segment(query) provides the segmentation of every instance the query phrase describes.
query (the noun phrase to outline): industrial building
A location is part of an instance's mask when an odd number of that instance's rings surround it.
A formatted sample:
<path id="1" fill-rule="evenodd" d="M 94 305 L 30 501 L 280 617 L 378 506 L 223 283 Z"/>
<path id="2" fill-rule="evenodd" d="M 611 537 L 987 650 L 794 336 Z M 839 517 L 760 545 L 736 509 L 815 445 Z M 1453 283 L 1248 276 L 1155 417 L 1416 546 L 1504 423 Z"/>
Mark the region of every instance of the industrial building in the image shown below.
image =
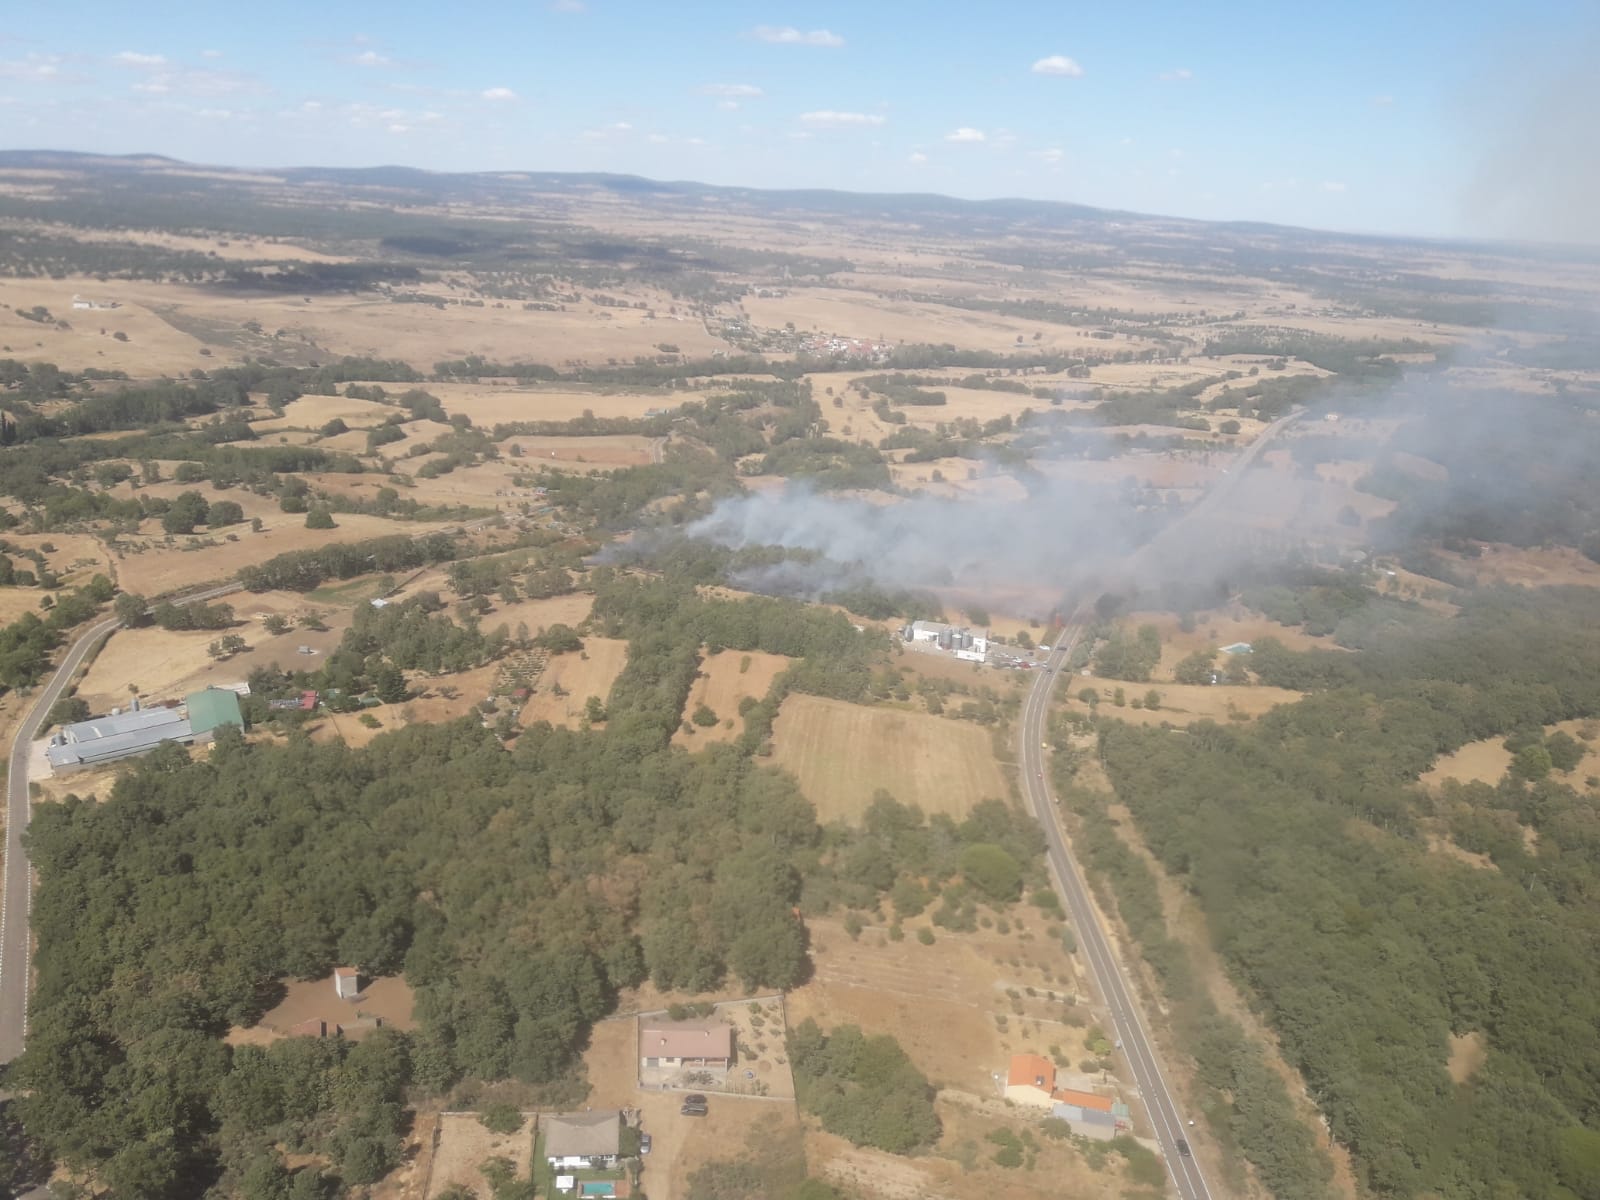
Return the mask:
<path id="1" fill-rule="evenodd" d="M 957 627 L 938 622 L 918 620 L 902 628 L 901 635 L 903 641 L 931 643 L 963 660 L 981 662 L 987 658 L 990 646 L 990 639 L 987 634 L 975 634 L 965 627 Z"/>
<path id="2" fill-rule="evenodd" d="M 219 726 L 244 727 L 238 694 L 232 689 L 211 687 L 188 695 L 182 705 L 143 707 L 135 697 L 129 709 L 67 725 L 53 735 L 45 753 L 53 771 L 58 773 L 141 754 L 167 741 L 186 744 L 210 742 Z"/>

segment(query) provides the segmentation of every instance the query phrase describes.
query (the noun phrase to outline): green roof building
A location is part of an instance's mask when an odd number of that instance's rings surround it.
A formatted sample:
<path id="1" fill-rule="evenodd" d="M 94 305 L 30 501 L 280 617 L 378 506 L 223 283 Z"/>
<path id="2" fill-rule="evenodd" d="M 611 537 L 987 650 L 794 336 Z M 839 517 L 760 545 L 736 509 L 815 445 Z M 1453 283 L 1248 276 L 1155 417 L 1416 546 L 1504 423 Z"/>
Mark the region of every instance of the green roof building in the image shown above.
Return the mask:
<path id="1" fill-rule="evenodd" d="M 237 694 L 229 689 L 210 687 L 186 696 L 189 721 L 195 738 L 208 738 L 219 727 L 227 725 L 243 728 L 244 724 Z"/>

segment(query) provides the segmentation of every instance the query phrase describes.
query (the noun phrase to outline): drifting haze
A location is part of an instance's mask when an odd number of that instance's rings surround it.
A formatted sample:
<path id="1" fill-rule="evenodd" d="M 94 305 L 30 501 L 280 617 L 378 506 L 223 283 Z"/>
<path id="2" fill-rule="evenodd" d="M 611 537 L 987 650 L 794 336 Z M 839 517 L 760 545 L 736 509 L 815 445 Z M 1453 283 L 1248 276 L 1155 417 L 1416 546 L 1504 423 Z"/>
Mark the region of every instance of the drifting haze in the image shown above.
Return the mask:
<path id="1" fill-rule="evenodd" d="M 733 582 L 755 591 L 815 597 L 866 581 L 887 589 L 994 586 L 1063 589 L 1131 551 L 1164 515 L 1135 509 L 1119 490 L 1030 476 L 1030 493 L 1024 500 L 946 499 L 919 494 L 891 504 L 797 488 L 726 499 L 686 532 L 735 550 L 763 546 L 810 551 L 825 557 L 810 561 L 793 561 L 747 570 Z"/>

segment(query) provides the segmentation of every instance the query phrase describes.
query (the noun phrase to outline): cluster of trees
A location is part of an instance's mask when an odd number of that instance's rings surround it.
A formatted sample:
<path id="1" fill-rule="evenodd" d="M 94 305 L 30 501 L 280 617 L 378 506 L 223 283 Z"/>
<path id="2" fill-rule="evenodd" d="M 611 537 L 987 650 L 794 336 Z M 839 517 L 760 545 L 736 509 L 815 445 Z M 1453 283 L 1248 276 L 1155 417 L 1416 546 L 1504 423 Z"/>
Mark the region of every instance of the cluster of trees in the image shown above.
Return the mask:
<path id="1" fill-rule="evenodd" d="M 1096 674 L 1104 678 L 1136 682 L 1148 681 L 1161 656 L 1161 643 L 1159 631 L 1155 626 L 1146 624 L 1139 627 L 1132 638 L 1128 637 L 1125 629 L 1118 628 L 1097 644 L 1093 659 L 1093 668 Z"/>
<path id="2" fill-rule="evenodd" d="M 1592 1194 L 1597 1184 L 1600 1046 L 1584 1031 L 1600 1017 L 1600 970 L 1590 949 L 1600 932 L 1591 898 L 1600 884 L 1600 839 L 1593 835 L 1592 804 L 1554 769 L 1538 780 L 1544 757 L 1571 762 L 1573 748 L 1541 731 L 1555 721 L 1600 715 L 1600 637 L 1586 589 L 1491 589 L 1464 596 L 1458 618 L 1426 633 L 1383 634 L 1359 653 L 1297 652 L 1258 642 L 1253 665 L 1263 679 L 1316 690 L 1245 729 L 1196 724 L 1184 735 L 1112 724 L 1102 728 L 1099 750 L 1113 782 L 1157 857 L 1205 906 L 1219 949 L 1267 1016 L 1339 1140 L 1353 1150 L 1364 1185 L 1381 1195 L 1565 1197 Z M 1510 738 L 1520 764 L 1501 785 L 1450 789 L 1438 801 L 1414 785 L 1439 754 L 1496 734 Z M 1424 849 L 1428 818 L 1438 811 L 1458 843 L 1491 856 L 1498 871 L 1475 870 Z M 1472 1080 L 1457 1086 L 1446 1075 L 1449 1035 L 1482 1034 L 1488 1055 Z M 1539 835 L 1535 854 L 1523 830 Z"/>
<path id="3" fill-rule="evenodd" d="M 50 653 L 62 642 L 64 632 L 88 619 L 113 598 L 115 590 L 109 579 L 97 574 L 83 587 L 54 596 L 54 602 L 44 618 L 29 611 L 0 630 L 0 688 L 11 689 L 32 685 L 48 671 Z"/>
<path id="4" fill-rule="evenodd" d="M 274 590 L 311 591 L 329 579 L 349 579 L 363 574 L 401 571 L 456 558 L 458 544 L 446 533 L 433 533 L 419 538 L 394 535 L 280 554 L 260 564 L 243 567 L 238 574 L 239 581 L 248 591 L 261 592 Z"/>
<path id="5" fill-rule="evenodd" d="M 818 1117 L 826 1130 L 846 1138 L 859 1147 L 864 1145 L 903 1155 L 937 1141 L 941 1127 L 934 1109 L 932 1087 L 891 1035 L 865 1036 L 857 1025 L 841 1025 L 826 1034 L 810 1017 L 789 1033 L 786 1043 L 800 1107 Z"/>

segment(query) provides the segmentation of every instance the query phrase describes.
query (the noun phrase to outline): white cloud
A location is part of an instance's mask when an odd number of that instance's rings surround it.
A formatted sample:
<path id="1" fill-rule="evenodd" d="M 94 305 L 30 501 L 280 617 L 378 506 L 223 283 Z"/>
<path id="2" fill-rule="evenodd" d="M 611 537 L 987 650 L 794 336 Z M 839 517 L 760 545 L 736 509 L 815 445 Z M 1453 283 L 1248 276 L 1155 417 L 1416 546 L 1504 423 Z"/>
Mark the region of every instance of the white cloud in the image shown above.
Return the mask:
<path id="1" fill-rule="evenodd" d="M 885 124 L 886 118 L 880 115 L 854 112 L 826 110 L 802 113 L 798 119 L 805 124 L 815 126 L 880 126 Z"/>
<path id="2" fill-rule="evenodd" d="M 132 51 L 123 51 L 113 56 L 113 60 L 121 65 L 142 68 L 153 68 L 165 65 L 168 61 L 164 55 L 143 53 Z"/>
<path id="3" fill-rule="evenodd" d="M 210 96 L 245 93 L 261 93 L 268 90 L 259 79 L 247 74 L 218 70 L 173 68 L 155 70 L 132 86 L 132 90 L 151 95 L 184 94 L 198 96 Z"/>
<path id="4" fill-rule="evenodd" d="M 1033 152 L 1033 156 L 1048 165 L 1056 165 L 1062 162 L 1065 156 L 1063 150 L 1059 148 L 1048 148 Z"/>
<path id="5" fill-rule="evenodd" d="M 480 98 L 487 101 L 496 102 L 514 101 L 518 99 L 517 93 L 508 87 L 498 86 L 483 90 L 480 94 Z"/>
<path id="6" fill-rule="evenodd" d="M 1324 181 L 1321 186 L 1324 191 L 1334 193 L 1344 193 L 1347 189 L 1347 184 L 1341 181 Z"/>
<path id="7" fill-rule="evenodd" d="M 1162 72 L 1158 77 L 1161 81 L 1174 82 L 1190 81 L 1194 76 L 1191 69 L 1182 67 Z"/>
<path id="8" fill-rule="evenodd" d="M 1372 97 L 1371 104 L 1375 107 L 1388 107 L 1393 105 L 1395 101 L 1393 96 L 1389 94 L 1382 94 Z"/>
<path id="9" fill-rule="evenodd" d="M 844 39 L 828 30 L 822 29 L 803 31 L 791 26 L 776 27 L 763 25 L 753 29 L 748 35 L 759 41 L 775 44 L 836 48 L 844 45 Z"/>
<path id="10" fill-rule="evenodd" d="M 552 12 L 573 14 L 585 12 L 587 7 L 585 0 L 552 0 L 549 7 Z"/>
<path id="11" fill-rule="evenodd" d="M 911 165 L 918 166 L 926 165 L 929 160 L 928 156 L 924 153 L 920 152 L 912 152 L 908 157 L 908 161 Z"/>
<path id="12" fill-rule="evenodd" d="M 393 60 L 378 52 L 370 49 L 353 56 L 349 61 L 355 65 L 370 68 L 393 66 Z"/>
<path id="13" fill-rule="evenodd" d="M 717 83 L 701 85 L 694 89 L 695 93 L 700 95 L 730 99 L 748 99 L 759 98 L 764 94 L 762 89 L 754 85 Z"/>
<path id="14" fill-rule="evenodd" d="M 392 123 L 387 128 L 391 134 L 404 134 L 410 131 L 411 127 L 403 123 Z"/>
<path id="15" fill-rule="evenodd" d="M 633 126 L 627 122 L 614 122 L 601 127 L 584 131 L 580 136 L 582 140 L 592 142 L 612 140 L 623 137 L 633 131 Z"/>
<path id="16" fill-rule="evenodd" d="M 981 130 L 969 127 L 960 127 L 945 136 L 944 141 L 952 143 L 981 143 L 987 140 L 985 133 Z"/>
<path id="17" fill-rule="evenodd" d="M 32 82 L 55 83 L 76 82 L 77 78 L 62 71 L 63 59 L 57 55 L 44 55 L 31 53 L 20 60 L 0 60 L 0 79 Z"/>
<path id="18" fill-rule="evenodd" d="M 1031 69 L 1033 73 L 1050 76 L 1073 78 L 1081 77 L 1084 73 L 1082 67 L 1072 58 L 1059 54 L 1045 57 L 1034 62 Z"/>
<path id="19" fill-rule="evenodd" d="M 688 145 L 696 147 L 703 147 L 709 144 L 706 139 L 699 137 L 690 137 L 685 140 Z"/>
<path id="20" fill-rule="evenodd" d="M 208 59 L 217 59 L 223 57 L 223 52 L 216 49 L 205 49 L 201 51 L 201 57 Z"/>
<path id="21" fill-rule="evenodd" d="M 647 136 L 647 141 L 652 144 L 665 144 L 670 140 L 666 135 L 659 133 L 652 133 Z"/>

